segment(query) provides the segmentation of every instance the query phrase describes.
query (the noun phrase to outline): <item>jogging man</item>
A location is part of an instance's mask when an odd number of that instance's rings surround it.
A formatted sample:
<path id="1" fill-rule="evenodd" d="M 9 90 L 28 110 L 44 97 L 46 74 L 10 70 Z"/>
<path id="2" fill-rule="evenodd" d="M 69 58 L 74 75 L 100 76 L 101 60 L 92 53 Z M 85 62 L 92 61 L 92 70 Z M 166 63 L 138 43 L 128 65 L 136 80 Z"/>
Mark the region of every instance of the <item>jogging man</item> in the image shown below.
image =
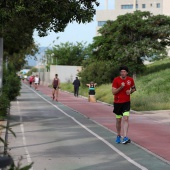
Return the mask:
<path id="1" fill-rule="evenodd" d="M 52 95 L 53 101 L 55 98 L 57 102 L 58 100 L 58 94 L 60 83 L 60 81 L 58 77 L 58 74 L 55 74 L 55 78 L 53 80 L 52 84 L 53 88 Z"/>
<path id="2" fill-rule="evenodd" d="M 115 113 L 116 117 L 116 124 L 117 134 L 116 143 L 121 143 L 121 127 L 122 117 L 123 119 L 123 139 L 122 143 L 125 144 L 130 143 L 131 141 L 127 136 L 129 124 L 130 105 L 130 94 L 132 94 L 136 90 L 133 78 L 132 78 L 126 75 L 128 75 L 128 67 L 124 66 L 122 66 L 119 68 L 120 74 L 121 75 L 117 77 L 113 80 L 112 87 L 112 93 L 114 96 L 114 108 L 113 112 Z"/>

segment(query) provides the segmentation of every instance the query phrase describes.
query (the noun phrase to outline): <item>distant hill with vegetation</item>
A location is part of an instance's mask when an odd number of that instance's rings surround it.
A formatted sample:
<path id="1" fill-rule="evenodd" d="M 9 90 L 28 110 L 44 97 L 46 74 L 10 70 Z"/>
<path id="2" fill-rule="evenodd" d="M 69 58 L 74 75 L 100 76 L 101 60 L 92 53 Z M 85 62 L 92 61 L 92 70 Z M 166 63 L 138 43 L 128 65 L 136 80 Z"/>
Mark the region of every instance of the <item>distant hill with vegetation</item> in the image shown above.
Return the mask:
<path id="1" fill-rule="evenodd" d="M 170 108 L 170 96 L 169 98 L 170 90 L 170 58 L 166 58 L 166 59 L 158 61 L 155 62 L 149 65 L 147 65 L 147 68 L 143 74 L 139 75 L 137 75 L 135 82 L 137 90 L 136 92 L 131 95 L 131 109 L 138 111 L 157 110 L 169 110 Z M 113 96 L 111 90 L 112 89 L 111 84 L 105 84 L 96 87 L 96 96 L 97 100 L 98 100 L 111 104 L 113 103 Z M 61 84 L 61 89 L 66 91 L 73 92 L 73 86 L 70 82 L 66 84 Z M 88 87 L 86 87 L 82 85 L 80 88 L 80 95 L 87 96 L 88 96 Z"/>
<path id="2" fill-rule="evenodd" d="M 45 50 L 48 48 L 46 47 L 39 47 L 39 51 L 34 55 L 36 56 L 27 56 L 26 61 L 27 59 L 28 65 L 29 66 L 36 66 L 42 57 L 45 53 Z"/>

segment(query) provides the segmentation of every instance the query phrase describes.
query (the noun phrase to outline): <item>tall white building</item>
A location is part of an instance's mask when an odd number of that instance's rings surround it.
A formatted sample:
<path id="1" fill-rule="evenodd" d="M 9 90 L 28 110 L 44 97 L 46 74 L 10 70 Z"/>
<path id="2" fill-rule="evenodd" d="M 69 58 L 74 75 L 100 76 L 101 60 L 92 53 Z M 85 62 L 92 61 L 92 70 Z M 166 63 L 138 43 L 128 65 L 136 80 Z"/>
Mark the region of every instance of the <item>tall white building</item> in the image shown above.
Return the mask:
<path id="1" fill-rule="evenodd" d="M 131 13 L 135 11 L 135 10 L 148 11 L 149 11 L 155 15 L 160 14 L 166 15 L 170 15 L 170 0 L 115 0 L 115 8 L 114 10 L 109 10 L 108 7 L 108 1 L 112 1 L 114 2 L 113 0 L 105 0 L 106 8 L 103 10 L 97 10 L 96 13 L 97 26 L 97 30 L 106 23 L 107 20 L 116 20 L 118 15 L 123 15 L 127 13 Z"/>

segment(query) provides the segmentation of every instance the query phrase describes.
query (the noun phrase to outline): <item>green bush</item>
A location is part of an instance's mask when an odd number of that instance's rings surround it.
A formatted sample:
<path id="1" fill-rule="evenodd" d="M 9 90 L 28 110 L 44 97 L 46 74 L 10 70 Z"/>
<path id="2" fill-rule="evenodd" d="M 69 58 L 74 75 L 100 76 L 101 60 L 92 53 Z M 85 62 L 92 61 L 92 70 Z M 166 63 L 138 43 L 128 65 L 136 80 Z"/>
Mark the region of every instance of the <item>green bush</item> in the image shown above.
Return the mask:
<path id="1" fill-rule="evenodd" d="M 16 99 L 16 97 L 20 95 L 21 83 L 21 82 L 17 74 L 16 75 L 16 71 L 12 65 L 9 65 L 8 68 L 4 68 L 3 81 L 3 85 L 2 92 L 6 94 L 11 102 L 12 100 Z"/>
<path id="2" fill-rule="evenodd" d="M 0 96 L 0 120 L 4 120 L 6 116 L 7 112 L 7 110 L 10 106 L 10 101 L 6 94 L 2 93 Z"/>
<path id="3" fill-rule="evenodd" d="M 118 69 L 118 67 L 109 61 L 94 61 L 90 63 L 79 73 L 79 75 L 81 78 L 81 80 L 82 84 L 86 84 L 92 81 L 98 84 L 99 85 L 109 83 L 111 83 L 114 77 L 115 77 L 119 74 Z"/>
<path id="4" fill-rule="evenodd" d="M 19 78 L 16 73 L 16 71 L 12 65 L 10 64 L 9 63 L 7 69 L 4 65 L 3 74 L 3 84 L 2 88 L 0 92 L 0 119 L 4 119 L 6 117 L 7 111 L 7 110 L 10 106 L 10 101 L 14 100 L 19 94 L 20 96 L 21 82 Z"/>

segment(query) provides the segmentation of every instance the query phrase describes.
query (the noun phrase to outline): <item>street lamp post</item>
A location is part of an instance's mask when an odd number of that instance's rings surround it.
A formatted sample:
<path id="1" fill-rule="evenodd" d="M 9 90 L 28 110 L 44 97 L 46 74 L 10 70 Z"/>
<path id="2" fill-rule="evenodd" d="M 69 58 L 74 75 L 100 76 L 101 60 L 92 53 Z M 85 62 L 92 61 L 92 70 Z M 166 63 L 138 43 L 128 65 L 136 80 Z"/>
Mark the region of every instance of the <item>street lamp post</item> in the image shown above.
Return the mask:
<path id="1" fill-rule="evenodd" d="M 53 60 L 54 53 L 51 53 L 50 57 L 51 55 L 51 60 L 50 62 L 53 66 L 54 58 Z"/>
<path id="2" fill-rule="evenodd" d="M 3 73 L 3 38 L 0 38 L 0 90 L 2 87 Z"/>

